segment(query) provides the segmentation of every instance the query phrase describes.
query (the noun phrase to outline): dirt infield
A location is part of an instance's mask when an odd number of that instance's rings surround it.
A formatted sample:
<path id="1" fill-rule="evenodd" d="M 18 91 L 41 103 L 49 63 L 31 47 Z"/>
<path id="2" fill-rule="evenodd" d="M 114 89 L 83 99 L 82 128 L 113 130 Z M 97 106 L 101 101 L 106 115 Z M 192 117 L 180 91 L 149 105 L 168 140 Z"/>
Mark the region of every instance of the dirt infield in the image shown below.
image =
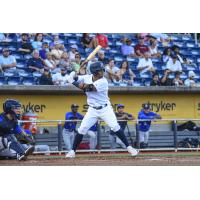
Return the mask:
<path id="1" fill-rule="evenodd" d="M 75 159 L 66 159 L 64 155 L 52 155 L 48 156 L 44 155 L 34 155 L 29 157 L 27 161 L 5 160 L 0 160 L 0 165 L 3 166 L 192 166 L 190 165 L 200 166 L 200 152 L 182 152 L 178 153 L 170 152 L 172 153 L 167 152 L 159 153 L 149 153 L 145 152 L 140 154 L 137 158 L 130 157 L 127 153 L 118 153 L 112 154 L 108 153 L 94 154 L 78 154 Z"/>

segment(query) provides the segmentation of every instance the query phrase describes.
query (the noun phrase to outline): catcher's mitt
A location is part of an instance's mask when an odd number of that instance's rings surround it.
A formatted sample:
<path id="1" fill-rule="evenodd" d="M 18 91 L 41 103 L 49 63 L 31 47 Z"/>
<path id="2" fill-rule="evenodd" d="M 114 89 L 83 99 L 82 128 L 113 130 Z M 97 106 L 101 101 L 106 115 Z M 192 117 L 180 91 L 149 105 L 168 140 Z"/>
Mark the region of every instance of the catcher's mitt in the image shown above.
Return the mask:
<path id="1" fill-rule="evenodd" d="M 23 133 L 21 134 L 17 134 L 16 137 L 19 142 L 23 144 L 29 144 L 34 145 L 35 144 L 35 140 L 33 136 L 31 135 L 25 134 L 27 133 Z"/>

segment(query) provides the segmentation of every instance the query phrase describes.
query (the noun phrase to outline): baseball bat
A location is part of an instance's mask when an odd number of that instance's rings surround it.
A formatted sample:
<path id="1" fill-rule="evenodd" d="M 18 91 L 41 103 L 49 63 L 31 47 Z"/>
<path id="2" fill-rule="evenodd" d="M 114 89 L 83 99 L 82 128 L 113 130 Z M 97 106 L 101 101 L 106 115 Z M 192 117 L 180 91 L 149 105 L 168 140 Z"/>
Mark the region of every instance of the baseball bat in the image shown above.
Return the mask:
<path id="1" fill-rule="evenodd" d="M 98 45 L 88 56 L 86 59 L 86 62 L 90 61 L 102 47 L 101 45 Z"/>

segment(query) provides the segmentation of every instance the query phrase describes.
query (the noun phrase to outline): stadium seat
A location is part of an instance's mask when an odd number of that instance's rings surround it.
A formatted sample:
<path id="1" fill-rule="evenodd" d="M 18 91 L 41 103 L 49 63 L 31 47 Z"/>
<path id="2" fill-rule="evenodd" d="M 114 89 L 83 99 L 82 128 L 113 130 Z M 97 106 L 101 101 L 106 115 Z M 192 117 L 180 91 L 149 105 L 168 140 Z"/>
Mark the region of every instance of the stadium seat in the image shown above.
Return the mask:
<path id="1" fill-rule="evenodd" d="M 25 85 L 35 85 L 36 82 L 35 81 L 34 77 L 23 77 L 22 84 Z"/>
<path id="2" fill-rule="evenodd" d="M 19 76 L 15 76 L 13 77 L 9 77 L 7 80 L 7 84 L 10 85 L 20 85 L 21 81 L 21 78 Z"/>

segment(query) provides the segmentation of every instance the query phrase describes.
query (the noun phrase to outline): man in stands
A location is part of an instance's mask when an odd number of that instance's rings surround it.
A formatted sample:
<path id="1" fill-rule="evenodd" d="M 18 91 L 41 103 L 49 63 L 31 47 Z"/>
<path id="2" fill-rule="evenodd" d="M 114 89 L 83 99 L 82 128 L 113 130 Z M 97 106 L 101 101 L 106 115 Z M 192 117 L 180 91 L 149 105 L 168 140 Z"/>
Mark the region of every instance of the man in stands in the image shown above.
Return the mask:
<path id="1" fill-rule="evenodd" d="M 178 59 L 177 55 L 173 54 L 171 56 L 172 59 L 168 60 L 167 64 L 166 65 L 166 69 L 169 69 L 171 73 L 172 72 L 176 72 L 177 71 L 182 72 L 182 67 L 180 61 Z"/>
<path id="2" fill-rule="evenodd" d="M 122 41 L 122 43 L 123 43 L 121 47 L 121 51 L 124 56 L 135 56 L 134 52 L 134 48 L 131 46 L 132 42 L 130 39 L 126 38 L 125 37 Z"/>
<path id="3" fill-rule="evenodd" d="M 161 86 L 172 86 L 172 80 L 173 79 L 169 78 L 170 70 L 169 69 L 165 69 L 164 72 L 164 74 L 162 78 L 161 79 Z"/>
<path id="4" fill-rule="evenodd" d="M 62 85 L 60 86 L 68 85 L 67 81 L 69 76 L 67 73 L 67 72 L 66 68 L 62 67 L 60 72 L 57 73 L 52 75 L 52 78 L 54 85 Z"/>
<path id="5" fill-rule="evenodd" d="M 2 67 L 3 71 L 7 71 L 11 69 L 16 70 L 16 64 L 17 64 L 16 60 L 14 56 L 10 55 L 10 50 L 7 48 L 3 48 L 2 53 L 2 55 L 0 57 L 0 66 Z"/>
<path id="6" fill-rule="evenodd" d="M 33 49 L 33 48 L 29 41 L 29 37 L 27 33 L 22 33 L 21 38 L 21 40 L 18 44 L 18 51 L 22 54 L 24 55 L 32 53 Z"/>
<path id="7" fill-rule="evenodd" d="M 103 50 L 100 50 L 98 53 L 98 61 L 102 62 L 104 65 L 108 63 L 108 60 L 105 56 L 105 54 Z"/>
<path id="8" fill-rule="evenodd" d="M 147 52 L 149 52 L 149 50 L 148 46 L 144 44 L 144 37 L 140 36 L 139 38 L 139 42 L 134 48 L 135 52 L 138 57 L 144 57 L 144 54 Z"/>

